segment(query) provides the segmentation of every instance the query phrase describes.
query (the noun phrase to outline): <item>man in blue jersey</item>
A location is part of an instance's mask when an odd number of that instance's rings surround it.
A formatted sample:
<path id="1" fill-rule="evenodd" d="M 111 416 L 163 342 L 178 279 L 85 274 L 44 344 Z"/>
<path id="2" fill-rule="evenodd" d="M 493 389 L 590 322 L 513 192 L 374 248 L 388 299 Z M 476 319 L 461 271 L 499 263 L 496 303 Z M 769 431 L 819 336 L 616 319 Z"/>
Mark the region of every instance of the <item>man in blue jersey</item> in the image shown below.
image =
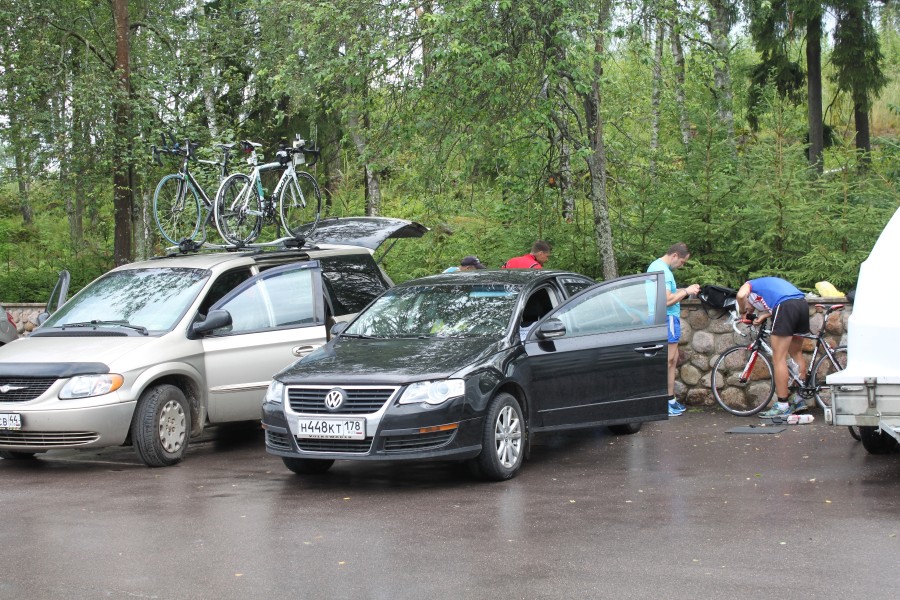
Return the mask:
<path id="1" fill-rule="evenodd" d="M 671 246 L 665 255 L 652 262 L 648 267 L 647 272 L 663 271 L 666 289 L 666 295 L 668 335 L 668 393 L 670 397 L 668 411 L 670 417 L 681 415 L 686 409 L 674 396 L 674 387 L 678 356 L 678 345 L 681 333 L 680 316 L 680 301 L 692 295 L 698 294 L 701 288 L 697 283 L 681 289 L 677 288 L 673 270 L 682 267 L 690 257 L 690 253 L 685 243 L 679 242 Z"/>
<path id="2" fill-rule="evenodd" d="M 769 317 L 773 319 L 770 340 L 771 345 L 777 401 L 773 407 L 760 415 L 764 417 L 785 416 L 807 408 L 805 402 L 796 398 L 792 403 L 789 397 L 789 373 L 786 359 L 789 354 L 799 366 L 799 373 L 805 373 L 806 363 L 802 353 L 803 339 L 794 335 L 810 333 L 809 308 L 805 294 L 788 281 L 777 277 L 764 277 L 749 280 L 740 287 L 737 293 L 737 303 L 741 314 L 756 313 L 755 324 L 760 324 Z"/>

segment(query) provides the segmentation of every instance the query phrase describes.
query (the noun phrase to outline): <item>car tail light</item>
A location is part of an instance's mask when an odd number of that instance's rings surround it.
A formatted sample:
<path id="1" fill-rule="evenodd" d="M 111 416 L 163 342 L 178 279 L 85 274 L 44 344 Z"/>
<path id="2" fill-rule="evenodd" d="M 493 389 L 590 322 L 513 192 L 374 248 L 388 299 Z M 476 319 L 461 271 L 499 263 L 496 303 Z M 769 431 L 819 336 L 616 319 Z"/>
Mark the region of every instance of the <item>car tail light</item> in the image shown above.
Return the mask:
<path id="1" fill-rule="evenodd" d="M 7 319 L 9 322 L 13 327 L 16 327 L 16 325 L 11 314 L 7 311 L 6 310 L 6 315 Z"/>

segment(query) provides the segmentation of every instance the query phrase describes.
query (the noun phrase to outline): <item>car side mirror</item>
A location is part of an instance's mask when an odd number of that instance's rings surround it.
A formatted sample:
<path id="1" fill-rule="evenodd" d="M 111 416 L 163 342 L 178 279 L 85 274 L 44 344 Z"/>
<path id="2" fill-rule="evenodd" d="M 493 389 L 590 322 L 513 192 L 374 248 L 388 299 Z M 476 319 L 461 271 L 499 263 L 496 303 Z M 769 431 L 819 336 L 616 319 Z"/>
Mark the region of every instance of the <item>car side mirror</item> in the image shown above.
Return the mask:
<path id="1" fill-rule="evenodd" d="M 204 335 L 218 329 L 232 325 L 232 315 L 226 310 L 219 309 L 217 310 L 211 310 L 203 321 L 195 322 L 191 330 L 197 334 Z"/>
<path id="2" fill-rule="evenodd" d="M 566 333 L 566 328 L 564 324 L 560 319 L 552 318 L 541 324 L 535 335 L 539 339 L 546 340 L 558 338 L 564 336 Z"/>
<path id="3" fill-rule="evenodd" d="M 333 337 L 338 335 L 348 328 L 350 322 L 337 322 L 331 327 L 330 332 Z"/>

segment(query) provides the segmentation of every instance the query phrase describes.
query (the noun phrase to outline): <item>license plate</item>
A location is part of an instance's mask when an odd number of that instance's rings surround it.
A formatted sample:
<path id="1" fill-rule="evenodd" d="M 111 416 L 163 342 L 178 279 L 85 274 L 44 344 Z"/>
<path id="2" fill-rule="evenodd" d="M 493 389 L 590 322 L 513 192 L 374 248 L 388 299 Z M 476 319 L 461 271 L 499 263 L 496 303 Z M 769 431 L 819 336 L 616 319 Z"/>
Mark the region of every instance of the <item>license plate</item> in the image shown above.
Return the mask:
<path id="1" fill-rule="evenodd" d="M 0 429 L 5 430 L 20 430 L 22 427 L 21 417 L 19 414 L 11 413 L 0 413 Z"/>
<path id="2" fill-rule="evenodd" d="M 297 438 L 342 439 L 365 439 L 366 435 L 365 418 L 361 417 L 349 417 L 345 418 L 298 418 Z"/>

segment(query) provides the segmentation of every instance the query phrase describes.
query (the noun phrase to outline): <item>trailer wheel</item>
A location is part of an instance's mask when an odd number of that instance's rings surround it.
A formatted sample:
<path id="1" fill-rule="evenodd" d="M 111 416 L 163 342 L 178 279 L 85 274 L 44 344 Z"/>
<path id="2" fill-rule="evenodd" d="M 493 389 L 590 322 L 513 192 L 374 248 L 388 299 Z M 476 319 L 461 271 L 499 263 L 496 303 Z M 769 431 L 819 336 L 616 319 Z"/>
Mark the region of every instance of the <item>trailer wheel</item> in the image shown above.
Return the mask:
<path id="1" fill-rule="evenodd" d="M 886 433 L 879 430 L 879 427 L 865 426 L 860 426 L 859 431 L 861 441 L 865 449 L 871 454 L 881 455 L 897 451 L 898 447 L 896 440 Z"/>

